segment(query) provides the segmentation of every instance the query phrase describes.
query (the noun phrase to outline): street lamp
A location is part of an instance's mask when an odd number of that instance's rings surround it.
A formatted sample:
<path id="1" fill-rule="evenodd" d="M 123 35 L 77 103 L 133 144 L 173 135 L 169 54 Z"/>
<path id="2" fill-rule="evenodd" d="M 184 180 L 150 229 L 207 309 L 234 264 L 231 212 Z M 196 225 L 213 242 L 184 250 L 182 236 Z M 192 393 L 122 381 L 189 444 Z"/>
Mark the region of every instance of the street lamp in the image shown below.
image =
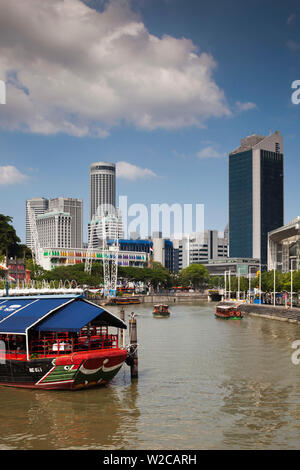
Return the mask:
<path id="1" fill-rule="evenodd" d="M 259 302 L 261 305 L 261 263 L 259 266 Z"/>
<path id="2" fill-rule="evenodd" d="M 273 300 L 273 304 L 275 307 L 276 303 L 276 271 L 275 266 L 273 270 L 274 272 L 274 279 L 273 283 L 274 287 Z"/>
<path id="3" fill-rule="evenodd" d="M 295 259 L 291 259 L 291 300 L 290 305 L 291 303 L 291 309 L 293 305 L 293 261 L 298 261 Z"/>
<path id="4" fill-rule="evenodd" d="M 253 268 L 257 269 L 257 267 L 255 266 L 249 266 L 249 273 L 248 271 L 249 279 L 249 301 L 250 303 L 250 299 L 251 293 L 250 295 L 251 289 L 251 268 L 255 267 Z"/>
<path id="5" fill-rule="evenodd" d="M 225 286 L 224 291 L 224 295 L 225 301 L 227 298 L 227 274 L 228 276 L 228 284 L 229 290 L 228 288 L 229 300 L 230 300 L 231 289 L 231 285 L 230 270 L 226 271 L 225 269 L 224 273 L 224 277 L 225 283 L 224 281 Z"/>

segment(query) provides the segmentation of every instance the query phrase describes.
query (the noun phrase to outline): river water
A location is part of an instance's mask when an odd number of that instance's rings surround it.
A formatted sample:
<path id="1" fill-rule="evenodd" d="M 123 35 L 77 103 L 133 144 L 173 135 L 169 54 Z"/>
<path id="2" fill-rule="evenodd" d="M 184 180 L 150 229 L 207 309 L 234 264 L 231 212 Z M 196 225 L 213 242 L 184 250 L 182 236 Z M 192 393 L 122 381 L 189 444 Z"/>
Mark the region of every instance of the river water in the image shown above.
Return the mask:
<path id="1" fill-rule="evenodd" d="M 106 387 L 75 392 L 26 390 L 0 387 L 0 449 L 156 449 L 179 450 L 202 449 L 299 449 L 300 431 L 300 365 L 294 365 L 291 360 L 293 340 L 300 339 L 300 326 L 264 319 L 247 317 L 240 321 L 227 321 L 214 319 L 215 305 L 204 303 L 171 305 L 171 317 L 166 319 L 152 318 L 152 305 L 133 305 L 126 308 L 127 315 L 132 311 L 136 312 L 139 348 L 139 378 L 131 384 L 129 367 L 125 365 L 112 382 Z"/>

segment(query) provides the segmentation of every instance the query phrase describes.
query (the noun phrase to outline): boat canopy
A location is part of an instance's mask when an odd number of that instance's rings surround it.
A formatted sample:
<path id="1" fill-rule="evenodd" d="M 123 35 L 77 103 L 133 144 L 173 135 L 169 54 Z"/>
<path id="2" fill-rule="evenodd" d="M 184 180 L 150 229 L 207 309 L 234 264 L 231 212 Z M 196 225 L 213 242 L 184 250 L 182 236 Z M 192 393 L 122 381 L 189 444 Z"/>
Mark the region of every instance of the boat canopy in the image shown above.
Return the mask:
<path id="1" fill-rule="evenodd" d="M 98 323 L 119 328 L 126 329 L 127 327 L 125 323 L 117 317 L 103 308 L 87 300 L 80 296 L 34 296 L 30 297 L 9 297 L 0 299 L 0 334 L 26 334 L 29 328 L 33 328 L 37 331 L 51 331 L 55 332 L 78 331 L 87 324 L 97 319 Z"/>

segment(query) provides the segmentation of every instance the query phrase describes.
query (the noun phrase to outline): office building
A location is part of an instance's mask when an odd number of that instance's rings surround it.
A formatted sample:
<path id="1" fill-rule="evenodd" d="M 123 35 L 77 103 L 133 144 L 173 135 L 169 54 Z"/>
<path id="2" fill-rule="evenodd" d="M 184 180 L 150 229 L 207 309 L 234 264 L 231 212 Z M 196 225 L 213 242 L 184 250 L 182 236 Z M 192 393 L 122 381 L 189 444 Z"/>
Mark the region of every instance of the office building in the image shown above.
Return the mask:
<path id="1" fill-rule="evenodd" d="M 269 232 L 283 225 L 283 139 L 278 130 L 268 136 L 252 135 L 242 139 L 240 146 L 229 154 L 229 253 L 231 258 L 252 258 L 259 259 L 263 265 L 267 265 L 267 238 Z"/>
<path id="2" fill-rule="evenodd" d="M 71 248 L 82 248 L 83 244 L 83 201 L 79 199 L 75 198 L 65 197 L 58 197 L 49 200 L 49 211 L 57 211 L 70 214 L 71 218 Z"/>
<path id="3" fill-rule="evenodd" d="M 257 273 L 260 268 L 260 260 L 256 259 L 242 258 L 226 258 L 222 259 L 221 258 L 217 259 L 208 260 L 204 265 L 208 271 L 211 276 L 224 276 L 229 273 L 232 275 L 244 277 L 251 278 L 257 277 Z"/>
<path id="4" fill-rule="evenodd" d="M 112 208 L 116 208 L 116 169 L 115 164 L 106 162 L 95 162 L 90 165 L 90 221 L 96 215 L 100 216 L 107 211 L 110 213 Z"/>
<path id="5" fill-rule="evenodd" d="M 30 206 L 33 210 L 36 217 L 43 214 L 47 211 L 49 206 L 49 203 L 48 199 L 41 197 L 37 198 L 33 198 L 29 200 L 26 201 L 26 245 L 31 249 L 33 249 L 33 245 L 34 246 L 31 233 L 29 217 L 27 204 L 29 203 Z"/>
<path id="6" fill-rule="evenodd" d="M 43 214 L 36 217 L 36 223 L 40 247 L 43 248 L 48 247 L 65 248 L 71 248 L 71 217 L 69 213 L 67 213 L 56 211 L 48 212 Z"/>
<path id="7" fill-rule="evenodd" d="M 174 256 L 173 241 L 166 239 L 162 237 L 162 232 L 153 232 L 151 239 L 153 246 L 153 261 L 161 264 L 171 272 L 174 272 Z"/>
<path id="8" fill-rule="evenodd" d="M 222 232 L 221 233 L 216 230 L 207 230 L 202 233 L 194 233 L 186 235 L 179 243 L 178 248 L 178 268 L 182 269 L 187 267 L 191 264 L 204 264 L 211 260 L 223 259 L 228 257 L 228 240 Z"/>

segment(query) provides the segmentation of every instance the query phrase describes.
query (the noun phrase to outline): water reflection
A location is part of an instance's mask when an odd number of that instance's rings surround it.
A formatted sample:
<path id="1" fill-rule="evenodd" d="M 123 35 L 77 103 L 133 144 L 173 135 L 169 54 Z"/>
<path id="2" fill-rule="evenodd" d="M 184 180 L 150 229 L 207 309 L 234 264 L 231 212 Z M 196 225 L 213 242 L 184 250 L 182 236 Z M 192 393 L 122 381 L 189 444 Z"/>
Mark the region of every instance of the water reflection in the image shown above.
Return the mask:
<path id="1" fill-rule="evenodd" d="M 126 365 L 107 387 L 76 392 L 34 391 L 0 387 L 0 449 L 165 449 L 298 448 L 300 433 L 300 367 L 292 364 L 291 355 L 294 351 L 291 347 L 293 341 L 300 338 L 300 326 L 258 318 L 246 317 L 242 320 L 230 322 L 214 319 L 214 304 L 204 304 L 171 305 L 171 318 L 160 321 L 152 317 L 152 305 L 134 305 L 138 323 L 137 327 L 139 348 L 139 379 L 131 384 L 129 369 Z"/>
<path id="2" fill-rule="evenodd" d="M 98 389 L 75 392 L 54 392 L 7 389 L 1 388 L 0 392 L 3 400 L 7 399 L 11 406 L 1 407 L 1 422 L 0 429 L 1 433 L 0 448 L 49 449 L 89 448 L 100 449 L 122 449 L 128 447 L 128 430 L 136 434 L 136 426 L 140 413 L 136 406 L 137 392 L 137 383 L 127 384 L 119 383 L 116 388 L 112 385 Z M 18 402 L 22 404 L 20 409 Z M 17 427 L 19 432 L 15 433 Z"/>
<path id="3" fill-rule="evenodd" d="M 252 448 L 269 448 L 277 440 L 277 432 L 287 424 L 287 420 L 286 413 L 288 409 L 288 399 L 290 391 L 288 387 L 283 387 L 279 385 L 276 388 L 269 383 L 256 382 L 250 379 L 239 383 L 223 382 L 221 387 L 225 390 L 224 403 L 221 407 L 221 412 L 231 415 L 231 424 L 228 429 L 223 429 L 224 443 L 226 447 L 243 449 Z"/>

